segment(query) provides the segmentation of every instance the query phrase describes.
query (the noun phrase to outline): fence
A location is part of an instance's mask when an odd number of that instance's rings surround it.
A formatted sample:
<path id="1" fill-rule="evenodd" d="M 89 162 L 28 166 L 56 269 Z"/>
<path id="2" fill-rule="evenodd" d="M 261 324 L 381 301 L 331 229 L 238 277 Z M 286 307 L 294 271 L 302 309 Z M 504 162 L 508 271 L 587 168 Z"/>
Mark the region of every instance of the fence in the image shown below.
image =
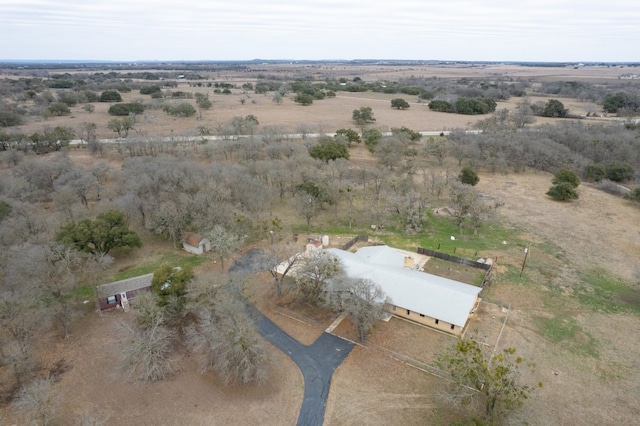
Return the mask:
<path id="1" fill-rule="evenodd" d="M 358 235 L 351 240 L 340 247 L 341 250 L 345 250 L 345 251 L 349 249 L 354 245 L 359 242 L 368 242 L 368 236 L 366 235 Z"/>
<path id="2" fill-rule="evenodd" d="M 492 265 L 471 260 L 428 249 L 420 247 L 418 247 L 416 251 L 420 254 L 441 259 L 447 261 L 457 263 L 462 265 L 485 270 L 485 271 L 489 271 Z"/>
<path id="3" fill-rule="evenodd" d="M 428 256 L 451 262 L 457 263 L 462 265 L 471 267 L 481 269 L 485 271 L 485 275 L 481 284 L 480 287 L 484 288 L 490 283 L 491 275 L 492 271 L 493 263 L 484 263 L 471 260 L 424 248 L 418 246 L 417 253 Z"/>

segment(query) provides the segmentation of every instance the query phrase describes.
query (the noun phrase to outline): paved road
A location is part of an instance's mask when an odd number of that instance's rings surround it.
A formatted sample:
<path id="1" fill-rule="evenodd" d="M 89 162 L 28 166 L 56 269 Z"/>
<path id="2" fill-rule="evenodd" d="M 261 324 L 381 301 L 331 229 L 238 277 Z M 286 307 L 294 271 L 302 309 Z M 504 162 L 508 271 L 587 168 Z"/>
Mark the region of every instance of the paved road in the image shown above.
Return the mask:
<path id="1" fill-rule="evenodd" d="M 310 346 L 303 345 L 285 332 L 255 308 L 251 305 L 250 309 L 252 317 L 260 334 L 271 343 L 290 357 L 302 372 L 305 386 L 303 399 L 299 414 L 297 426 L 307 426 L 322 425 L 332 377 L 335 370 L 350 353 L 354 345 L 347 341 L 328 333 L 324 333 Z"/>
<path id="2" fill-rule="evenodd" d="M 332 377 L 335 370 L 349 354 L 354 347 L 352 343 L 325 332 L 310 346 L 303 345 L 285 332 L 257 309 L 254 305 L 247 303 L 247 309 L 259 332 L 265 339 L 289 356 L 298 367 L 302 373 L 305 385 L 303 399 L 297 423 L 298 426 L 319 426 L 323 424 L 326 405 Z M 260 250 L 255 249 L 248 252 L 231 266 L 230 272 L 256 272 L 256 263 L 260 255 Z"/>

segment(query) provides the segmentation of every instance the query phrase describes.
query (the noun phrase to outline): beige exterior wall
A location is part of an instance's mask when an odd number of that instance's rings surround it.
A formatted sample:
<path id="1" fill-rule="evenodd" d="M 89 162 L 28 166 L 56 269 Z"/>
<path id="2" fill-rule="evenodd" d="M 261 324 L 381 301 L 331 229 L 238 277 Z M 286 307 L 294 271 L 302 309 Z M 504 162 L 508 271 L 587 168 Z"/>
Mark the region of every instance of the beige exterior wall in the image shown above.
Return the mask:
<path id="1" fill-rule="evenodd" d="M 402 308 L 398 306 L 389 305 L 388 310 L 394 315 L 441 331 L 455 335 L 459 335 L 463 332 L 463 327 L 460 327 L 435 318 Z"/>

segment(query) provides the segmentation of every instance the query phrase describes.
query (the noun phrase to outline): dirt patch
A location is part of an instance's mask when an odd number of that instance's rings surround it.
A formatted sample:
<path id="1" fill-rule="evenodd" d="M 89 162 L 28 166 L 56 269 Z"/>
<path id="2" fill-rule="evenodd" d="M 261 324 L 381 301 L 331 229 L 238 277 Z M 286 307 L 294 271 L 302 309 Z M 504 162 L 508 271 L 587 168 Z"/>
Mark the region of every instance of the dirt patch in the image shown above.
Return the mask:
<path id="1" fill-rule="evenodd" d="M 267 344 L 267 348 L 271 363 L 269 381 L 263 386 L 223 386 L 214 373 L 200 374 L 194 360 L 184 354 L 180 355 L 178 371 L 169 380 L 152 384 L 134 382 L 115 374 L 119 360 L 116 343 L 117 335 L 116 323 L 126 314 L 116 311 L 103 315 L 91 314 L 73 326 L 71 338 L 51 345 L 48 353 L 52 363 L 49 368 L 59 373 L 54 389 L 62 404 L 58 417 L 60 424 L 73 424 L 79 413 L 89 409 L 108 424 L 145 425 L 168 425 L 187 424 L 192 425 L 229 424 L 263 424 L 272 425 L 295 424 L 302 399 L 303 385 L 301 374 L 292 362 L 278 350 Z M 26 419 L 13 412 L 10 407 L 4 407 L 0 413 L 3 424 L 27 424 Z"/>
<path id="2" fill-rule="evenodd" d="M 499 214 L 511 223 L 515 224 L 525 232 L 533 234 L 560 247 L 571 263 L 584 270 L 599 266 L 628 279 L 632 279 L 637 268 L 635 260 L 640 258 L 640 212 L 625 200 L 603 192 L 584 184 L 578 187 L 580 199 L 567 203 L 553 201 L 545 194 L 551 185 L 551 175 L 547 173 L 528 173 L 521 175 L 500 175 L 482 174 L 477 188 L 480 192 L 504 199 L 505 205 L 499 209 Z M 535 242 L 532 246 L 532 255 L 536 251 Z"/>

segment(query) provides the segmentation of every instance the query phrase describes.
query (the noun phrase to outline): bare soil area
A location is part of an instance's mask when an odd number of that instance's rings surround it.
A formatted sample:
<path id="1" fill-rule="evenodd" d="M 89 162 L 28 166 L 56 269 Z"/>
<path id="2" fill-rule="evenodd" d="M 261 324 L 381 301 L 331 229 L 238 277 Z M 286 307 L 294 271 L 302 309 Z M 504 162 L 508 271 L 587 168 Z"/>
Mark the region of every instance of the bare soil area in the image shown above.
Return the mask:
<path id="1" fill-rule="evenodd" d="M 569 203 L 555 202 L 545 195 L 551 184 L 551 175 L 547 173 L 535 173 L 529 172 L 523 175 L 502 175 L 482 174 L 477 188 L 484 193 L 504 199 L 505 205 L 499 209 L 500 215 L 540 241 L 545 241 L 559 246 L 572 264 L 583 270 L 597 266 L 602 267 L 630 280 L 638 270 L 637 259 L 640 259 L 640 211 L 625 200 L 595 189 L 587 184 L 579 185 L 579 199 Z M 536 256 L 535 239 L 533 242 L 531 256 Z"/>
<path id="2" fill-rule="evenodd" d="M 278 350 L 266 343 L 271 362 L 269 382 L 261 386 L 223 386 L 213 373 L 200 374 L 194 360 L 182 355 L 177 363 L 177 372 L 168 380 L 151 384 L 136 382 L 116 373 L 120 362 L 117 322 L 131 315 L 116 311 L 100 316 L 93 312 L 75 325 L 70 339 L 63 341 L 53 337 L 48 353 L 52 364 L 61 361 L 68 369 L 54 386 L 55 393 L 59 396 L 61 410 L 56 418 L 64 420 L 59 424 L 73 424 L 80 414 L 87 411 L 109 424 L 134 425 L 181 425 L 242 424 L 292 425 L 296 423 L 303 392 L 302 376 L 293 362 Z M 28 424 L 26 418 L 18 415 L 5 406 L 0 413 L 1 424 Z"/>

